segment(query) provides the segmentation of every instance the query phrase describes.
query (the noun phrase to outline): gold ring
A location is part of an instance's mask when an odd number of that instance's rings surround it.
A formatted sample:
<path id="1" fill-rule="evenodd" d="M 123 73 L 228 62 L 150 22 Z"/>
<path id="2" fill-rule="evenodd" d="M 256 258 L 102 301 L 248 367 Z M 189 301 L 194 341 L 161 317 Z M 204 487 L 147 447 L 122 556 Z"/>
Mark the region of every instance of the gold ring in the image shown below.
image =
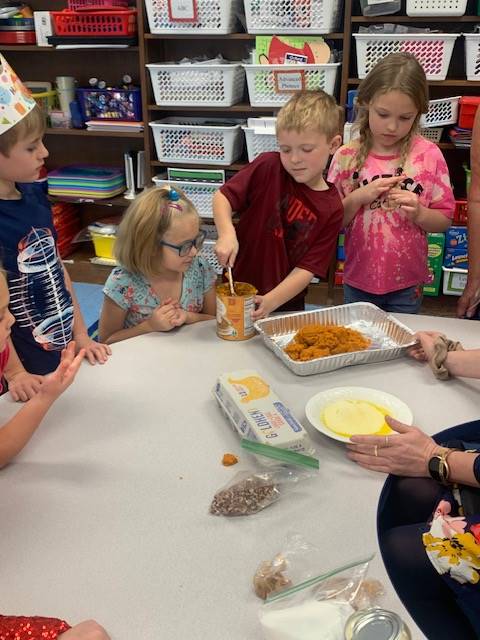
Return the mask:
<path id="1" fill-rule="evenodd" d="M 378 457 L 378 446 L 376 445 L 374 445 L 374 453 L 375 457 Z"/>

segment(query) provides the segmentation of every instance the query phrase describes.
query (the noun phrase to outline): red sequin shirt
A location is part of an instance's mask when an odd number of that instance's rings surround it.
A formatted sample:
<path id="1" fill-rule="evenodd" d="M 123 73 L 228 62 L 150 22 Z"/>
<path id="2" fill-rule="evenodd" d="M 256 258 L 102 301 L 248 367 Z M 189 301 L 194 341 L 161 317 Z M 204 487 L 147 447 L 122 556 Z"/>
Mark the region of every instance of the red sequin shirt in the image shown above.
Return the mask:
<path id="1" fill-rule="evenodd" d="M 0 640 L 54 640 L 61 634 L 70 629 L 70 626 L 64 621 L 58 619 L 42 617 L 4 616 L 0 616 Z"/>

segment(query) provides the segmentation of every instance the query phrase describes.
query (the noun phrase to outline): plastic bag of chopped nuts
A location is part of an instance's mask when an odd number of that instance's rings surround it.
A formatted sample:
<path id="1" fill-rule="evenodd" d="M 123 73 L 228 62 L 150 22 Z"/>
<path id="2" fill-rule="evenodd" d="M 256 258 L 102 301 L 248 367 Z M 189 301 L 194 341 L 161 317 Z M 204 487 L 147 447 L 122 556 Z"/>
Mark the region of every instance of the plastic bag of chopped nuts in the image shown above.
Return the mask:
<path id="1" fill-rule="evenodd" d="M 255 454 L 256 458 L 255 468 L 238 472 L 229 483 L 215 494 L 210 507 L 210 513 L 215 515 L 238 516 L 254 514 L 275 502 L 283 495 L 289 491 L 289 487 L 300 480 L 310 477 L 318 471 L 318 460 L 310 456 L 264 444 L 243 439 L 241 445 L 243 449 Z M 275 465 L 266 467 L 258 463 L 259 458 Z"/>
<path id="2" fill-rule="evenodd" d="M 215 515 L 232 516 L 240 516 L 254 514 L 274 503 L 291 490 L 291 486 L 301 480 L 311 476 L 314 472 L 310 469 L 299 469 L 280 465 L 254 471 L 239 471 L 230 482 L 215 494 L 210 506 L 210 513 Z"/>

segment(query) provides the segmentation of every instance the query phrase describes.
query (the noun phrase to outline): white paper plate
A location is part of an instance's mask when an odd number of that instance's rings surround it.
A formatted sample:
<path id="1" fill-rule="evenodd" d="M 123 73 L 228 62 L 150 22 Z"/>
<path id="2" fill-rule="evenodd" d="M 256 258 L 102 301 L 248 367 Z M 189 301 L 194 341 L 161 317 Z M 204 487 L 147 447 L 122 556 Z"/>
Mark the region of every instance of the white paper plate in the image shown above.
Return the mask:
<path id="1" fill-rule="evenodd" d="M 338 434 L 328 428 L 322 419 L 323 412 L 327 405 L 340 400 L 352 399 L 368 401 L 385 408 L 389 410 L 389 415 L 394 418 L 406 424 L 411 425 L 413 421 L 413 414 L 407 405 L 394 395 L 378 390 L 370 388 L 352 386 L 350 387 L 341 387 L 329 389 L 318 393 L 308 401 L 305 409 L 307 418 L 313 427 L 325 435 L 336 440 L 343 442 L 349 442 L 349 438 Z"/>

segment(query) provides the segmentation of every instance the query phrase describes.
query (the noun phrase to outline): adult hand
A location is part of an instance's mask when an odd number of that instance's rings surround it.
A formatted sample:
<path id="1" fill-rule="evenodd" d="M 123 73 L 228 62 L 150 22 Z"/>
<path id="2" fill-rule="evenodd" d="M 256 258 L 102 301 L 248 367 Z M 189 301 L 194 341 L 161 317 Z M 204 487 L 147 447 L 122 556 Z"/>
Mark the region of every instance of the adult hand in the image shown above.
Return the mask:
<path id="1" fill-rule="evenodd" d="M 102 343 L 99 343 L 90 338 L 87 333 L 84 334 L 76 335 L 75 340 L 77 351 L 84 350 L 84 356 L 92 366 L 97 363 L 104 364 L 112 352 L 110 346 Z"/>
<path id="2" fill-rule="evenodd" d="M 441 336 L 445 337 L 443 333 L 431 331 L 433 332 L 418 332 L 413 336 L 418 340 L 417 344 L 410 348 L 408 352 L 409 355 L 414 358 L 421 361 L 430 361 L 434 354 L 434 344 L 437 337 Z"/>
<path id="3" fill-rule="evenodd" d="M 428 463 L 430 459 L 440 447 L 436 444 L 434 440 L 415 426 L 409 426 L 387 416 L 385 421 L 396 433 L 386 436 L 376 436 L 364 435 L 352 436 L 347 446 L 349 458 L 364 468 L 385 473 L 389 473 L 401 476 L 418 477 L 428 477 Z"/>
<path id="4" fill-rule="evenodd" d="M 85 355 L 83 348 L 75 356 L 76 345 L 73 340 L 62 352 L 60 364 L 54 372 L 44 377 L 43 382 L 38 393 L 41 396 L 46 396 L 51 400 L 55 399 L 68 388 L 73 381 Z"/>
<path id="5" fill-rule="evenodd" d="M 480 302 L 480 283 L 467 280 L 467 284 L 457 304 L 457 316 L 470 318 L 473 317 Z"/>
<path id="6" fill-rule="evenodd" d="M 9 392 L 13 400 L 25 402 L 34 396 L 39 390 L 42 384 L 44 377 L 40 375 L 32 374 L 26 371 L 20 371 L 8 379 L 8 386 Z"/>
<path id="7" fill-rule="evenodd" d="M 396 188 L 392 188 L 388 195 L 389 204 L 391 208 L 399 208 L 414 222 L 416 221 L 421 211 L 421 207 L 418 195 L 412 191 Z"/>
<path id="8" fill-rule="evenodd" d="M 399 182 L 404 180 L 405 176 L 396 176 L 385 178 L 379 178 L 371 182 L 367 185 L 361 187 L 356 191 L 357 196 L 360 200 L 361 204 L 366 205 L 378 199 L 383 194 L 396 186 Z"/>
<path id="9" fill-rule="evenodd" d="M 255 321 L 267 317 L 275 308 L 270 299 L 268 294 L 264 295 L 255 295 L 254 300 L 256 307 L 252 313 L 252 319 Z"/>
<path id="10" fill-rule="evenodd" d="M 239 248 L 239 244 L 235 232 L 231 235 L 229 234 L 219 237 L 215 246 L 215 250 L 218 260 L 222 267 L 233 267 Z"/>
<path id="11" fill-rule="evenodd" d="M 87 620 L 76 625 L 67 631 L 58 636 L 58 640 L 110 640 L 110 637 L 102 626 L 93 620 Z"/>

